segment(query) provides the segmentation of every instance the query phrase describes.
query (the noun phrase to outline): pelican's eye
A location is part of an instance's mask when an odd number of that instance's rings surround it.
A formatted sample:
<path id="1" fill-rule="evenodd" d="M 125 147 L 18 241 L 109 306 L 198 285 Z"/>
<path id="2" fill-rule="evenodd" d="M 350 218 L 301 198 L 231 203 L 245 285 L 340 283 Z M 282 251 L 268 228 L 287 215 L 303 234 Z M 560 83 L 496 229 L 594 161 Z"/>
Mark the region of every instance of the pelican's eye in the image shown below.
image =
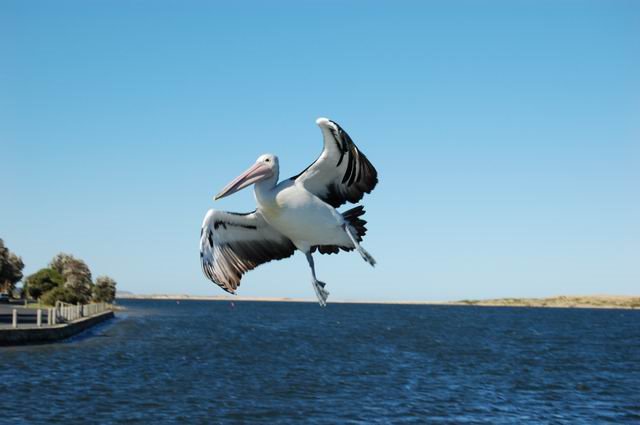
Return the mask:
<path id="1" fill-rule="evenodd" d="M 267 158 L 266 157 L 265 162 L 270 162 L 270 160 L 271 159 Z"/>

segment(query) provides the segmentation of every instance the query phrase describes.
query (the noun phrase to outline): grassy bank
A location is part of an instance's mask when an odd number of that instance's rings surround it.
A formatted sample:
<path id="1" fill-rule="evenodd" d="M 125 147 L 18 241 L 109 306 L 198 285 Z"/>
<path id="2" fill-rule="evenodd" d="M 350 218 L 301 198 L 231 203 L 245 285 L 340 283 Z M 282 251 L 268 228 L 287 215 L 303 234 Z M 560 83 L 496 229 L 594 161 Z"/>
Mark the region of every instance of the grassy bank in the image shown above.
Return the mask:
<path id="1" fill-rule="evenodd" d="M 560 296 L 544 298 L 507 298 L 480 300 L 463 300 L 458 303 L 466 305 L 491 306 L 520 306 L 529 307 L 590 308 L 625 308 L 627 309 L 640 308 L 640 297 L 627 296 L 594 295 L 596 296 Z"/>

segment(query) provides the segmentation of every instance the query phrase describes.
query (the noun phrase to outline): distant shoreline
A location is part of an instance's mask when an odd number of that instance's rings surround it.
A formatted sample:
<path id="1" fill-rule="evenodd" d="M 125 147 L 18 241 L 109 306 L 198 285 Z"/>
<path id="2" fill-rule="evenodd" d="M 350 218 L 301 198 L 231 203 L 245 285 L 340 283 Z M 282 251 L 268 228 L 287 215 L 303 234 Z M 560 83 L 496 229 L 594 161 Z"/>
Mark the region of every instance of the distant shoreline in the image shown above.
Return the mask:
<path id="1" fill-rule="evenodd" d="M 627 296 L 595 295 L 593 296 L 561 296 L 542 298 L 506 298 L 479 300 L 442 301 L 386 301 L 364 300 L 335 300 L 330 303 L 343 304 L 379 304 L 402 305 L 429 305 L 462 306 L 507 307 L 531 307 L 564 308 L 640 309 L 640 296 Z M 200 301 L 219 301 L 240 302 L 244 301 L 263 302 L 286 302 L 317 303 L 315 299 L 265 297 L 217 296 L 202 296 L 182 294 L 139 294 L 126 293 L 117 295 L 116 299 L 166 300 L 185 301 L 189 300 Z"/>
<path id="2" fill-rule="evenodd" d="M 307 298 L 266 297 L 253 297 L 231 296 L 219 295 L 221 296 L 204 296 L 181 294 L 126 294 L 118 295 L 115 299 L 133 299 L 156 300 L 172 300 L 181 301 L 185 300 L 204 301 L 230 301 L 237 302 L 247 301 L 258 302 L 285 302 L 308 303 L 317 303 L 317 299 Z M 447 305 L 453 303 L 446 301 L 378 301 L 356 300 L 334 300 L 333 303 L 377 304 L 406 304 Z"/>

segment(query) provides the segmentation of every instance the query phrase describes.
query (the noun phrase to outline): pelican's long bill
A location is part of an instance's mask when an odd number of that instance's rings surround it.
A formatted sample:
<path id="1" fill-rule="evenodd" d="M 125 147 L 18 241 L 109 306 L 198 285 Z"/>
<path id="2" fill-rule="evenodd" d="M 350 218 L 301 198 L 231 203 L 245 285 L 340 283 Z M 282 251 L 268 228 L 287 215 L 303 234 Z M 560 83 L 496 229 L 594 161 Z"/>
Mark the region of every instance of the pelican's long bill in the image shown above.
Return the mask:
<path id="1" fill-rule="evenodd" d="M 266 165 L 262 162 L 257 162 L 247 170 L 228 184 L 216 195 L 214 199 L 217 200 L 232 194 L 250 185 L 262 180 L 273 176 L 273 171 Z"/>

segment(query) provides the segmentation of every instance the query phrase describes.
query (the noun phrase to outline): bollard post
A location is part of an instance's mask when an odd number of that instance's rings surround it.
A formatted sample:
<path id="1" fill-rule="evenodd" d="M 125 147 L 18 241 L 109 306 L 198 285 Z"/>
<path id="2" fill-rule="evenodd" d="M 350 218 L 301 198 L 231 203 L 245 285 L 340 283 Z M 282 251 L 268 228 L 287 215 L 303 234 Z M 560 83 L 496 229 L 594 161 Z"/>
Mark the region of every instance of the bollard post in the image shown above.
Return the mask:
<path id="1" fill-rule="evenodd" d="M 12 326 L 13 328 L 17 328 L 17 311 L 18 310 L 14 309 L 12 311 Z"/>
<path id="2" fill-rule="evenodd" d="M 42 325 L 42 311 L 41 309 L 37 309 L 37 327 L 41 327 Z"/>

